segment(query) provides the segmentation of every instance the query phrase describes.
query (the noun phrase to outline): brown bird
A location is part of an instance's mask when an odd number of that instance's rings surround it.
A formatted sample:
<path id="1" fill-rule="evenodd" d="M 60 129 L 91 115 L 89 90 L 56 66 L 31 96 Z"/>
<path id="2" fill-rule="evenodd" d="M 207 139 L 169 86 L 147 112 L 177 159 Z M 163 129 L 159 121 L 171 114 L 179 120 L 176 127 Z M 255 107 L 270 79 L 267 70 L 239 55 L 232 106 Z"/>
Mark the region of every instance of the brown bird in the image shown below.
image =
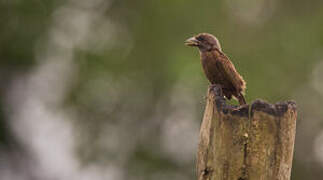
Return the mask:
<path id="1" fill-rule="evenodd" d="M 238 73 L 233 64 L 229 59 L 222 51 L 221 46 L 217 38 L 210 34 L 206 33 L 202 33 L 186 40 L 185 44 L 189 46 L 198 47 L 199 49 L 202 64 L 204 72 L 211 84 L 217 84 L 221 86 L 223 93 L 226 98 L 230 100 L 232 96 L 238 99 L 240 105 L 246 104 L 246 102 L 243 95 L 246 87 L 246 83 L 240 74 Z"/>

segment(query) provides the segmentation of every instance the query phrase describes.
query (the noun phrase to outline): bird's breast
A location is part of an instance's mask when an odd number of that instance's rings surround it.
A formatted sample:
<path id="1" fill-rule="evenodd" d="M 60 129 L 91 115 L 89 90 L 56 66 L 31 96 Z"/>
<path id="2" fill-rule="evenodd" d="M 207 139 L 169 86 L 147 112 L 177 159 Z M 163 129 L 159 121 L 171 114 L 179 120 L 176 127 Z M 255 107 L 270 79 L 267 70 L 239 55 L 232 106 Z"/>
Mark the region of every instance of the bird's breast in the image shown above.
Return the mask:
<path id="1" fill-rule="evenodd" d="M 225 79 L 225 78 L 219 66 L 218 65 L 219 62 L 216 61 L 218 61 L 216 55 L 210 52 L 206 52 L 201 54 L 201 61 L 204 72 L 209 81 L 213 84 L 222 84 Z"/>

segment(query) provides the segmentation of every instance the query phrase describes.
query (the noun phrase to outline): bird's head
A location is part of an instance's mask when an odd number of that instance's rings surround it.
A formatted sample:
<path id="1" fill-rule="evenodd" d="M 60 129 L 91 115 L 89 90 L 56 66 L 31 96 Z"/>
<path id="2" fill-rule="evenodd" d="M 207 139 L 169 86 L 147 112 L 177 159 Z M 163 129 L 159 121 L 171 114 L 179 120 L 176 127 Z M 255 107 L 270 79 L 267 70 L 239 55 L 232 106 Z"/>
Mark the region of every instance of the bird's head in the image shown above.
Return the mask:
<path id="1" fill-rule="evenodd" d="M 201 33 L 197 35 L 190 38 L 185 41 L 185 45 L 189 46 L 198 47 L 200 51 L 210 51 L 216 49 L 220 50 L 221 52 L 221 46 L 217 38 L 211 34 L 207 33 Z"/>

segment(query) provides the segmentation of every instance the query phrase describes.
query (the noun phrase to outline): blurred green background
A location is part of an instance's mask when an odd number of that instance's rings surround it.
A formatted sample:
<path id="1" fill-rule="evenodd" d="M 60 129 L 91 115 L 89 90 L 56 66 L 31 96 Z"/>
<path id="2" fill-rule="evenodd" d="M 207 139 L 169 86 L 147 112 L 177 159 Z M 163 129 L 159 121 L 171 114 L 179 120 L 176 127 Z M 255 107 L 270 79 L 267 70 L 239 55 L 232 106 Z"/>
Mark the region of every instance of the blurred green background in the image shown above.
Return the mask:
<path id="1" fill-rule="evenodd" d="M 51 179 L 68 180 L 74 179 L 95 180 L 141 180 L 196 179 L 195 168 L 195 153 L 197 148 L 199 127 L 202 117 L 208 83 L 202 72 L 198 51 L 184 46 L 184 40 L 200 32 L 208 32 L 217 36 L 221 43 L 224 52 L 228 55 L 247 82 L 246 98 L 249 103 L 259 97 L 272 103 L 292 99 L 297 101 L 299 113 L 292 176 L 292 180 L 314 180 L 323 179 L 323 111 L 321 105 L 323 98 L 323 2 L 319 0 L 302 1 L 298 0 L 257 0 L 236 1 L 232 0 L 214 1 L 174 0 L 153 1 L 145 0 L 138 1 L 128 0 L 28 0 L 0 0 L 0 180 L 36 179 L 43 180 Z"/>

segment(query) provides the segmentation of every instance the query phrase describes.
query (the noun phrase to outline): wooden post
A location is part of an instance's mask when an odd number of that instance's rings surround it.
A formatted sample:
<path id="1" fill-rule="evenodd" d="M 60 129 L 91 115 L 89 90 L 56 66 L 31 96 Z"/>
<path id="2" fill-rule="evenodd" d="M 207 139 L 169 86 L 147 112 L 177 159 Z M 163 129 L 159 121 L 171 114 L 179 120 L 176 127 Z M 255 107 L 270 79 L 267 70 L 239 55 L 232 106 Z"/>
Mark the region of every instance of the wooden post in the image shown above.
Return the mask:
<path id="1" fill-rule="evenodd" d="M 208 89 L 207 102 L 200 131 L 200 139 L 197 157 L 197 168 L 198 180 L 290 180 L 296 127 L 296 120 L 297 114 L 295 102 L 290 101 L 274 104 L 276 105 L 269 104 L 261 100 L 254 101 L 251 105 L 237 106 L 231 106 L 226 104 L 222 94 L 221 88 L 213 85 Z"/>

